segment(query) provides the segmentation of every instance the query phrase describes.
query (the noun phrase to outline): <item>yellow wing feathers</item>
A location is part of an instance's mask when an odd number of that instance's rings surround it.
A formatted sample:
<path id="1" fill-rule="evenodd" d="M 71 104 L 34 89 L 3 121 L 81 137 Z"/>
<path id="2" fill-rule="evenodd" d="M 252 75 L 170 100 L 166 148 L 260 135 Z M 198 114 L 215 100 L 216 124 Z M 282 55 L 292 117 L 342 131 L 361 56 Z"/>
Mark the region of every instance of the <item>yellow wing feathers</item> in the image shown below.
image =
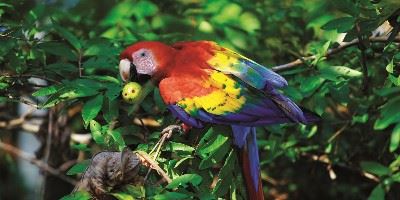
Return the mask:
<path id="1" fill-rule="evenodd" d="M 216 89 L 206 95 L 183 99 L 177 103 L 181 107 L 187 112 L 191 114 L 195 115 L 199 109 L 203 109 L 209 113 L 217 115 L 221 115 L 230 112 L 234 112 L 238 110 L 242 107 L 246 100 L 246 99 L 241 93 L 243 88 L 234 80 L 229 76 L 217 71 L 212 71 L 209 77 L 209 79 L 204 81 L 204 87 Z"/>

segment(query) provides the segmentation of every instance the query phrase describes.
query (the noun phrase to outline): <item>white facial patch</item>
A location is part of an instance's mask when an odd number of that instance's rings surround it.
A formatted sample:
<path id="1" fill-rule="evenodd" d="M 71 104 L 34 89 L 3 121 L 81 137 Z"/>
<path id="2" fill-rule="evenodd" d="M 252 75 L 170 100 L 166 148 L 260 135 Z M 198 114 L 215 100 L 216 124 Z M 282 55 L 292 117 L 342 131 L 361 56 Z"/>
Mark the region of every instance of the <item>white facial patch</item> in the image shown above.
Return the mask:
<path id="1" fill-rule="evenodd" d="M 130 73 L 130 61 L 127 59 L 121 59 L 119 65 L 119 69 L 120 75 L 123 81 L 127 81 L 129 79 Z"/>
<path id="2" fill-rule="evenodd" d="M 156 64 L 152 52 L 147 49 L 140 49 L 132 54 L 133 62 L 133 63 L 136 67 L 136 70 L 138 74 L 142 74 L 153 75 L 155 71 L 156 67 Z"/>

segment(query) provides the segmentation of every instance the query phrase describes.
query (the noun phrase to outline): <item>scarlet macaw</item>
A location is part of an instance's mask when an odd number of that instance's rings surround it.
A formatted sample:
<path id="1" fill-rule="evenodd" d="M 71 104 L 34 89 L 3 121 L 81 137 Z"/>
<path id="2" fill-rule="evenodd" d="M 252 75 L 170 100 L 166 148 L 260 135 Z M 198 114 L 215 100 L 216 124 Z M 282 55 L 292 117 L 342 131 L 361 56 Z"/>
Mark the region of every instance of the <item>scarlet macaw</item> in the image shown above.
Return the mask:
<path id="1" fill-rule="evenodd" d="M 146 41 L 133 44 L 124 50 L 120 55 L 120 62 L 119 66 L 121 78 L 125 81 L 129 79 L 132 71 L 140 75 L 150 75 L 154 81 L 158 82 L 161 96 L 171 112 L 186 125 L 197 128 L 202 128 L 204 123 L 210 123 L 230 125 L 232 129 L 234 142 L 241 150 L 242 168 L 246 183 L 249 199 L 264 199 L 261 182 L 258 149 L 256 142 L 256 126 L 260 126 L 292 122 L 298 123 L 308 123 L 319 120 L 316 115 L 308 111 L 300 109 L 294 102 L 280 93 L 275 89 L 287 86 L 287 82 L 283 77 L 261 65 L 231 50 L 222 47 L 213 42 L 207 41 L 179 42 L 170 46 L 157 41 Z"/>

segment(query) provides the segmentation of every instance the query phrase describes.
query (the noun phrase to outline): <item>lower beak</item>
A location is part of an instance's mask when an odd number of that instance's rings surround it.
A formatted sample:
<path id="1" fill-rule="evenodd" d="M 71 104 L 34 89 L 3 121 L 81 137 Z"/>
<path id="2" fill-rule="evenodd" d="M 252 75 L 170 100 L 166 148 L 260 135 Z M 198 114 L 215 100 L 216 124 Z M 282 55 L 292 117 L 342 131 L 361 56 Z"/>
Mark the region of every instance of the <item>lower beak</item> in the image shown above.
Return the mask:
<path id="1" fill-rule="evenodd" d="M 130 77 L 131 63 L 128 59 L 124 59 L 120 61 L 119 65 L 119 69 L 120 75 L 123 81 L 125 82 L 129 81 Z"/>

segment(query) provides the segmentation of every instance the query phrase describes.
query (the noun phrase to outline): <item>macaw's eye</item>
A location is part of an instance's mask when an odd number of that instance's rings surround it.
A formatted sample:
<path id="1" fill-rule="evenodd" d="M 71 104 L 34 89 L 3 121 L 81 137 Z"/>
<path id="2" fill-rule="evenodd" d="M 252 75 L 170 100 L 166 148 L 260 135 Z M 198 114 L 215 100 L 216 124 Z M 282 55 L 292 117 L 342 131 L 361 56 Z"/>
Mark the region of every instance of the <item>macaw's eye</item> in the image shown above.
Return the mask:
<path id="1" fill-rule="evenodd" d="M 145 51 L 144 53 L 143 51 L 140 55 L 141 57 L 145 57 L 146 55 Z"/>

